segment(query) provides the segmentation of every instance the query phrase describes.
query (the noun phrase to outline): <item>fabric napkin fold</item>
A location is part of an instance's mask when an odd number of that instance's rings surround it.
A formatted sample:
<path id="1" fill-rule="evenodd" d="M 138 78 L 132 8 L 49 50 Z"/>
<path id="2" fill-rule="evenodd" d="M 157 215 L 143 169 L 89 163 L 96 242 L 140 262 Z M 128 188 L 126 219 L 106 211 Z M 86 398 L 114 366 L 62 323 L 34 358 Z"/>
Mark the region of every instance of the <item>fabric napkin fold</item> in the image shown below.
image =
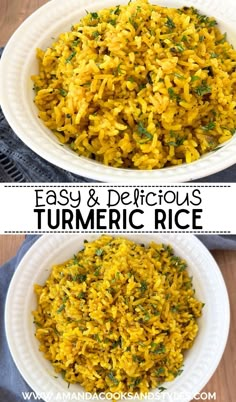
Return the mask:
<path id="1" fill-rule="evenodd" d="M 24 402 L 23 392 L 32 392 L 31 388 L 27 384 L 22 377 L 16 367 L 11 356 L 6 339 L 4 321 L 4 311 L 7 292 L 11 279 L 18 265 L 25 254 L 39 237 L 35 235 L 26 236 L 26 238 L 16 256 L 4 264 L 0 269 L 0 315 L 2 324 L 0 327 L 0 402 Z M 198 236 L 199 238 L 210 250 L 215 249 L 223 249 L 236 250 L 236 236 Z M 28 400 L 32 402 L 36 400 L 33 396 Z"/>

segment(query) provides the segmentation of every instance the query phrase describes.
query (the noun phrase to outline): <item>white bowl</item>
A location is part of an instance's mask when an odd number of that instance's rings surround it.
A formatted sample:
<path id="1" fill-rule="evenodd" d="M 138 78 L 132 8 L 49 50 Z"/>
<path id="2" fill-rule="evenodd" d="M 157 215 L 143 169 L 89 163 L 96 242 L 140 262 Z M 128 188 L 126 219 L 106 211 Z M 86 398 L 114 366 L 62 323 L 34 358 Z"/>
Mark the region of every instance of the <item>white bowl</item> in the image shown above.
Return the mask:
<path id="1" fill-rule="evenodd" d="M 79 234 L 77 235 L 45 235 L 36 242 L 24 257 L 16 271 L 9 287 L 6 303 L 5 316 L 6 333 L 9 347 L 16 365 L 24 378 L 35 392 L 42 395 L 46 402 L 68 400 L 58 397 L 64 392 L 71 396 L 75 393 L 81 395 L 83 389 L 78 385 L 71 385 L 69 390 L 66 382 L 61 378 L 55 378 L 55 373 L 51 364 L 44 358 L 42 353 L 38 350 L 39 344 L 34 335 L 35 327 L 33 323 L 32 310 L 36 308 L 36 297 L 32 288 L 35 283 L 44 284 L 50 269 L 53 264 L 62 262 L 68 259 L 83 247 L 83 242 L 85 238 L 89 241 L 94 240 L 99 235 Z M 162 393 L 154 400 L 185 402 L 189 401 L 201 390 L 211 377 L 217 366 L 223 353 L 227 339 L 229 327 L 229 304 L 227 292 L 220 270 L 209 252 L 197 238 L 191 235 L 145 235 L 121 235 L 134 241 L 146 244 L 153 240 L 158 243 L 172 244 L 175 254 L 186 259 L 189 273 L 193 278 L 193 285 L 196 290 L 196 296 L 205 303 L 202 316 L 199 320 L 199 333 L 191 349 L 186 353 L 183 373 L 173 381 L 165 384 L 168 394 L 168 400 Z"/>
<path id="2" fill-rule="evenodd" d="M 29 147 L 43 158 L 64 169 L 89 178 L 106 182 L 120 182 L 125 181 L 134 184 L 142 181 L 146 183 L 160 182 L 182 182 L 191 180 L 215 173 L 228 167 L 236 162 L 236 136 L 224 145 L 216 152 L 211 152 L 192 163 L 153 171 L 120 169 L 105 166 L 97 162 L 84 157 L 80 157 L 67 146 L 62 146 L 52 132 L 44 126 L 37 116 L 38 111 L 33 102 L 32 82 L 30 78 L 32 74 L 37 74 L 38 66 L 36 59 L 36 48 L 46 48 L 59 33 L 70 30 L 71 25 L 81 19 L 85 14 L 85 10 L 94 11 L 107 7 L 117 5 L 117 0 L 98 0 L 90 3 L 86 0 L 52 0 L 39 9 L 26 20 L 13 35 L 5 48 L 0 65 L 0 103 L 7 119 L 13 130 Z M 222 32 L 227 32 L 229 41 L 236 45 L 236 3 L 232 0 L 183 0 L 154 0 L 153 3 L 167 6 L 178 7 L 186 5 L 198 8 L 202 13 L 213 16 L 217 19 Z M 127 4 L 127 0 L 121 0 L 118 4 Z"/>

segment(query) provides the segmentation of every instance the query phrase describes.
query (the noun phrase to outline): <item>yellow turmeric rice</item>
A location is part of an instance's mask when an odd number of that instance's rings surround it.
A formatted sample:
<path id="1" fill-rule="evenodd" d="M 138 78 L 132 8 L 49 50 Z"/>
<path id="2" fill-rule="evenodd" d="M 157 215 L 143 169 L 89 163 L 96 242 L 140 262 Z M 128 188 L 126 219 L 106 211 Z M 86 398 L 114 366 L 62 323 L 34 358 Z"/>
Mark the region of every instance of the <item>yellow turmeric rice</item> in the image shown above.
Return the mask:
<path id="1" fill-rule="evenodd" d="M 174 254 L 172 248 L 168 245 L 151 243 L 147 246 L 122 238 L 112 238 L 106 234 L 93 241 L 84 243 L 84 248 L 68 261 L 53 267 L 49 277 L 44 285 L 34 285 L 38 300 L 37 308 L 33 313 L 36 326 L 36 336 L 40 343 L 40 349 L 52 364 L 56 372 L 62 374 L 67 383 L 79 383 L 89 392 L 118 392 L 145 393 L 166 381 L 171 381 L 183 371 L 184 351 L 191 347 L 198 332 L 197 318 L 201 316 L 203 304 L 195 298 L 195 294 L 185 261 Z"/>
<path id="2" fill-rule="evenodd" d="M 39 116 L 48 128 L 52 130 L 63 144 L 67 144 L 79 155 L 94 159 L 106 165 L 116 167 L 142 169 L 155 169 L 194 161 L 231 138 L 235 131 L 236 121 L 236 52 L 227 41 L 226 35 L 220 32 L 214 19 L 200 14 L 196 9 L 187 7 L 176 9 L 149 4 L 147 0 L 136 0 L 124 6 L 113 7 L 96 12 L 89 12 L 80 22 L 73 25 L 70 32 L 62 33 L 45 51 L 38 48 L 37 53 L 40 66 L 40 73 L 32 77 L 35 91 L 35 103 L 39 110 Z"/>

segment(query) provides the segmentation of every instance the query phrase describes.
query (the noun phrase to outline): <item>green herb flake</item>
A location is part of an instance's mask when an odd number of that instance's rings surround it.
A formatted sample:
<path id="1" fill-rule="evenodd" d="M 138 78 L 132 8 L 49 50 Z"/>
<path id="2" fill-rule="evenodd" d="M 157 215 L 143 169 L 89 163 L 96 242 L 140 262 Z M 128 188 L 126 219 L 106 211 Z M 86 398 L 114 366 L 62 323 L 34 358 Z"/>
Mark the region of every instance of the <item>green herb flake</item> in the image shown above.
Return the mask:
<path id="1" fill-rule="evenodd" d="M 84 299 L 86 295 L 86 293 L 82 291 L 77 295 L 78 300 L 79 299 Z"/>
<path id="2" fill-rule="evenodd" d="M 135 81 L 133 77 L 131 76 L 130 78 L 129 76 L 127 80 L 130 82 L 134 83 Z"/>
<path id="3" fill-rule="evenodd" d="M 75 40 L 72 42 L 72 47 L 74 47 L 78 46 L 79 42 L 80 44 L 80 39 L 79 38 Z"/>
<path id="4" fill-rule="evenodd" d="M 174 30 L 172 29 L 176 28 L 176 26 L 172 19 L 168 16 L 167 15 L 167 20 L 165 24 L 165 27 L 166 25 L 169 29 Z"/>
<path id="5" fill-rule="evenodd" d="M 107 22 L 113 26 L 116 26 L 117 21 L 115 20 L 117 19 L 111 19 Z"/>
<path id="6" fill-rule="evenodd" d="M 174 73 L 174 76 L 182 80 L 186 78 L 182 75 L 178 73 Z"/>
<path id="7" fill-rule="evenodd" d="M 211 152 L 215 152 L 221 149 L 222 147 L 223 146 L 218 146 L 220 147 L 217 147 L 211 150 L 213 151 Z"/>
<path id="8" fill-rule="evenodd" d="M 205 126 L 201 126 L 202 130 L 207 131 L 209 131 L 215 128 L 216 124 L 216 123 L 212 121 L 210 122 Z"/>
<path id="9" fill-rule="evenodd" d="M 103 249 L 96 249 L 95 254 L 98 256 L 102 256 L 102 255 L 104 251 Z"/>
<path id="10" fill-rule="evenodd" d="M 142 286 L 140 286 L 140 290 L 142 293 L 145 292 L 148 288 L 148 286 L 146 281 L 142 281 L 140 285 Z"/>
<path id="11" fill-rule="evenodd" d="M 108 377 L 114 384 L 115 385 L 117 386 L 119 383 L 119 382 L 114 375 L 115 374 L 111 371 L 108 375 Z"/>
<path id="12" fill-rule="evenodd" d="M 183 145 L 183 144 L 187 137 L 185 136 L 183 137 L 178 137 L 175 141 L 171 141 L 166 144 L 170 146 L 178 147 L 182 145 Z"/>
<path id="13" fill-rule="evenodd" d="M 122 347 L 122 337 L 119 337 L 119 339 L 113 342 L 111 347 L 113 348 L 111 349 L 114 349 L 118 347 Z"/>
<path id="14" fill-rule="evenodd" d="M 168 389 L 166 388 L 161 386 L 159 387 L 158 388 L 159 392 L 163 392 Z"/>
<path id="15" fill-rule="evenodd" d="M 136 377 L 130 385 L 133 387 L 136 387 L 140 384 L 142 380 L 141 377 L 137 377 L 137 379 Z"/>
<path id="16" fill-rule="evenodd" d="M 98 39 L 100 35 L 101 34 L 97 31 L 93 31 L 92 34 L 92 35 L 94 39 Z"/>
<path id="17" fill-rule="evenodd" d="M 188 42 L 188 39 L 186 35 L 183 35 L 183 37 L 181 39 L 182 42 Z"/>
<path id="18" fill-rule="evenodd" d="M 207 24 L 208 26 L 209 27 L 213 27 L 217 25 L 217 21 L 212 19 L 210 20 L 209 20 Z"/>
<path id="19" fill-rule="evenodd" d="M 202 42 L 204 41 L 205 37 L 204 35 L 200 35 L 199 37 L 199 41 Z"/>
<path id="20" fill-rule="evenodd" d="M 71 61 L 75 56 L 76 55 L 76 51 L 73 51 L 70 55 L 66 60 L 65 62 L 66 64 L 70 62 L 71 62 Z"/>
<path id="21" fill-rule="evenodd" d="M 99 334 L 95 334 L 94 337 L 94 338 L 97 342 L 101 343 L 101 338 L 100 340 Z"/>
<path id="22" fill-rule="evenodd" d="M 79 281 L 77 282 L 82 283 L 86 281 L 87 277 L 87 275 L 85 274 L 77 274 L 76 277 L 75 281 Z"/>
<path id="23" fill-rule="evenodd" d="M 194 82 L 200 79 L 200 77 L 196 75 L 192 75 L 194 76 L 191 76 L 191 82 Z"/>
<path id="24" fill-rule="evenodd" d="M 67 91 L 63 89 L 59 89 L 60 96 L 61 95 L 64 97 L 66 97 L 68 93 Z"/>
<path id="25" fill-rule="evenodd" d="M 179 307 L 177 304 L 176 306 L 172 306 L 170 310 L 171 310 L 171 312 L 175 313 L 179 311 Z"/>
<path id="26" fill-rule="evenodd" d="M 168 93 L 171 100 L 177 100 L 175 101 L 180 102 L 181 99 L 179 95 L 175 93 L 174 89 L 171 87 L 168 88 Z"/>
<path id="27" fill-rule="evenodd" d="M 177 43 L 175 46 L 178 52 L 180 52 L 180 53 L 184 51 L 185 49 L 181 43 Z"/>
<path id="28" fill-rule="evenodd" d="M 121 68 L 122 62 L 117 66 L 116 71 L 116 75 L 119 75 L 117 74 L 122 75 L 124 73 L 122 69 Z"/>
<path id="29" fill-rule="evenodd" d="M 119 15 L 121 11 L 120 9 L 120 5 L 118 5 L 112 13 L 116 15 Z"/>
<path id="30" fill-rule="evenodd" d="M 42 324 L 41 324 L 38 322 L 34 320 L 33 322 L 37 327 L 42 328 Z"/>
<path id="31" fill-rule="evenodd" d="M 74 254 L 73 259 L 73 263 L 74 265 L 78 265 L 79 263 L 79 261 L 77 255 Z"/>
<path id="32" fill-rule="evenodd" d="M 166 352 L 165 346 L 161 344 L 161 346 L 160 344 L 157 348 L 155 344 L 155 346 L 153 350 L 152 349 L 152 353 L 157 354 L 162 354 Z"/>
<path id="33" fill-rule="evenodd" d="M 207 85 L 206 81 L 202 81 L 202 84 L 194 89 L 194 92 L 199 96 L 204 96 L 202 95 L 210 94 L 211 92 L 211 87 L 208 85 Z"/>
<path id="34" fill-rule="evenodd" d="M 97 276 L 99 276 L 101 268 L 102 268 L 100 265 L 98 268 L 97 266 L 94 272 L 94 275 Z"/>
<path id="35" fill-rule="evenodd" d="M 183 263 L 179 265 L 178 268 L 178 272 L 180 272 L 180 273 L 184 271 L 185 269 L 186 271 L 187 265 L 186 263 Z"/>
<path id="36" fill-rule="evenodd" d="M 96 12 L 90 12 L 91 19 L 98 19 L 99 17 L 98 13 Z"/>
<path id="37" fill-rule="evenodd" d="M 220 40 L 216 41 L 216 45 L 225 43 L 227 39 L 227 35 L 225 32 L 223 36 Z"/>
<path id="38" fill-rule="evenodd" d="M 183 372 L 184 370 L 183 369 L 179 369 L 174 375 L 175 377 L 180 376 Z"/>
<path id="39" fill-rule="evenodd" d="M 57 313 L 61 313 L 65 308 L 65 304 L 62 304 L 57 311 Z"/>
<path id="40" fill-rule="evenodd" d="M 34 84 L 33 89 L 37 95 L 38 92 L 40 92 L 38 91 L 42 89 Z"/>
<path id="41" fill-rule="evenodd" d="M 220 56 L 214 52 L 211 52 L 210 54 L 210 58 L 217 58 Z"/>
<path id="42" fill-rule="evenodd" d="M 140 363 L 144 362 L 144 359 L 140 356 L 136 355 L 132 355 L 132 358 L 133 362 Z"/>
<path id="43" fill-rule="evenodd" d="M 139 122 L 138 125 L 138 132 L 141 138 L 142 136 L 146 137 L 147 140 L 151 140 L 153 139 L 153 135 L 147 131 L 142 122 Z"/>
<path id="44" fill-rule="evenodd" d="M 164 374 L 165 371 L 163 367 L 159 367 L 161 368 L 158 368 L 158 371 L 157 369 L 155 373 L 156 375 L 157 376 L 161 376 L 159 375 Z"/>
<path id="45" fill-rule="evenodd" d="M 138 29 L 138 25 L 136 21 L 132 18 L 129 18 L 129 21 L 130 23 L 134 28 L 136 31 Z"/>

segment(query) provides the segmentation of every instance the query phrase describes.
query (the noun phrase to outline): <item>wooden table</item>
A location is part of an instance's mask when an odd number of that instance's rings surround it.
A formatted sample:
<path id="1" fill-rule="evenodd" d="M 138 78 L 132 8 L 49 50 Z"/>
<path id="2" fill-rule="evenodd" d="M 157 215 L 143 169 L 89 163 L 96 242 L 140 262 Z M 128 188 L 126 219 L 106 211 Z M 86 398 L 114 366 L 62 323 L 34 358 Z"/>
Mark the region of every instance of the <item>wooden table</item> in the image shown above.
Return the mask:
<path id="1" fill-rule="evenodd" d="M 231 325 L 229 338 L 225 352 L 220 364 L 217 370 L 207 385 L 204 387 L 203 392 L 216 393 L 216 399 L 210 399 L 219 402 L 236 402 L 236 285 L 236 252 L 222 251 L 215 251 L 213 254 L 221 268 L 229 293 L 231 305 Z M 20 23 L 37 8 L 46 3 L 46 0 L 0 0 L 0 45 L 3 46 Z M 0 264 L 6 261 L 14 255 L 19 247 L 25 236 L 0 236 Z M 206 400 L 206 395 L 202 393 L 202 400 Z"/>
<path id="2" fill-rule="evenodd" d="M 236 402 L 236 396 L 235 376 L 236 372 L 236 286 L 235 288 L 236 280 L 236 251 L 215 251 L 213 254 L 219 265 L 223 274 L 228 289 L 231 306 L 231 327 L 228 342 L 222 359 L 214 375 L 202 391 L 203 399 L 205 401 L 206 393 L 210 393 L 211 394 L 216 393 L 216 399 L 210 399 L 219 402 Z M 24 239 L 24 236 L 14 235 L 0 235 L 0 265 L 14 256 Z"/>

